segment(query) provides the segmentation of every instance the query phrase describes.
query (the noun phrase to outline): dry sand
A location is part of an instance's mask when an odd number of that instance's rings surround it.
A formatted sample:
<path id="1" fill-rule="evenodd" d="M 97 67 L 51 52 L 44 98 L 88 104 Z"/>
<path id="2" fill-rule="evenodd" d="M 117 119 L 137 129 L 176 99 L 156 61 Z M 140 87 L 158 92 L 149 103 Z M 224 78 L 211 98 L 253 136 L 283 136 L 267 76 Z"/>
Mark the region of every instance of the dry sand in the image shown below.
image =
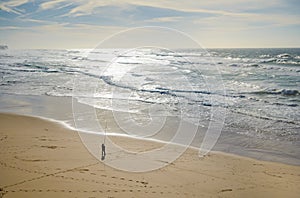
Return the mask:
<path id="1" fill-rule="evenodd" d="M 300 197 L 300 167 L 262 161 L 221 153 L 212 153 L 200 159 L 196 150 L 189 149 L 178 159 L 166 167 L 154 171 L 143 173 L 133 173 L 116 170 L 105 165 L 93 157 L 85 148 L 76 132 L 69 130 L 58 124 L 37 118 L 6 114 L 0 114 L 0 197 L 132 197 Z M 155 146 L 142 141 L 122 138 L 121 142 L 126 142 L 126 144 L 147 145 L 151 148 Z"/>

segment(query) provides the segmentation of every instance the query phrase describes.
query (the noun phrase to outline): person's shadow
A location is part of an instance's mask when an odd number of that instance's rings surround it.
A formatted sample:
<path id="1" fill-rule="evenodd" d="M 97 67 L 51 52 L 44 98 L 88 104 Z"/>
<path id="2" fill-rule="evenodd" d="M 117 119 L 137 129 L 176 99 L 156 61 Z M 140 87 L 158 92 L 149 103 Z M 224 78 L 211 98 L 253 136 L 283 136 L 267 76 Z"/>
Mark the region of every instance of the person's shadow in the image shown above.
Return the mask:
<path id="1" fill-rule="evenodd" d="M 105 149 L 105 145 L 103 143 L 101 147 L 102 147 L 102 154 L 101 159 L 102 161 L 105 160 L 106 153 Z"/>

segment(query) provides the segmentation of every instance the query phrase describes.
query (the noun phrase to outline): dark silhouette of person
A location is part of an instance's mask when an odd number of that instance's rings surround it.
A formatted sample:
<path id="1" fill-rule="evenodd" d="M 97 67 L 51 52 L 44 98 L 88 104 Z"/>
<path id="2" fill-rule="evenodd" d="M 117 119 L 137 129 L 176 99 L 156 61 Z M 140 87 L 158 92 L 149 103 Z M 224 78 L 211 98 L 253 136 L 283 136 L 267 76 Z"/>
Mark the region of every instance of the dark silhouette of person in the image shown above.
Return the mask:
<path id="1" fill-rule="evenodd" d="M 102 155 L 101 160 L 104 160 L 106 155 L 105 146 L 106 145 L 102 144 Z"/>

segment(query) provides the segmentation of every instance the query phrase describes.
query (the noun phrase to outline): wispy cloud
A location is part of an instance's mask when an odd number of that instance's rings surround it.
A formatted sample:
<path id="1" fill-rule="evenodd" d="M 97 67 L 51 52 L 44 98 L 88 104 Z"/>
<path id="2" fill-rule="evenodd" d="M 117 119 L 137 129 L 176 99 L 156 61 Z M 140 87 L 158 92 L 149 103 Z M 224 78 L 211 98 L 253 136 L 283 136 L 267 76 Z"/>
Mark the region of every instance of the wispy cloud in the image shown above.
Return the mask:
<path id="1" fill-rule="evenodd" d="M 0 3 L 0 9 L 5 11 L 8 12 L 14 13 L 17 14 L 22 14 L 23 12 L 23 11 L 17 8 L 19 6 L 27 3 L 31 1 L 29 0 L 13 0 L 9 1 L 5 1 Z"/>
<path id="2" fill-rule="evenodd" d="M 46 2 L 40 4 L 40 8 L 43 10 L 46 10 L 56 8 L 56 6 L 60 5 L 62 3 L 67 1 L 65 0 L 55 0 Z"/>
<path id="3" fill-rule="evenodd" d="M 16 26 L 3 26 L 1 27 L 0 25 L 0 30 L 19 30 L 24 29 L 24 28 Z"/>
<path id="4" fill-rule="evenodd" d="M 148 20 L 144 21 L 147 22 L 152 22 L 156 23 L 165 22 L 177 22 L 185 19 L 183 18 L 185 17 L 181 17 L 177 16 L 179 17 L 161 17 L 155 18 Z"/>
<path id="5" fill-rule="evenodd" d="M 79 5 L 73 9 L 69 12 L 69 15 L 79 16 L 88 15 L 92 14 L 95 9 L 104 6 L 110 5 L 113 4 L 109 1 L 95 1 L 91 0 L 84 3 L 80 2 L 80 5 Z"/>
<path id="6" fill-rule="evenodd" d="M 179 29 L 200 38 L 209 38 L 213 35 L 222 38 L 222 34 L 228 35 L 233 40 L 244 37 L 250 31 L 258 35 L 267 35 L 272 29 L 272 35 L 280 35 L 284 34 L 295 35 L 300 29 L 300 2 L 296 0 L 275 0 L 271 1 L 251 0 L 215 0 L 211 1 L 201 0 L 197 1 L 193 0 L 153 0 L 149 1 L 141 0 L 48 0 L 2 0 L 0 3 L 1 21 L 0 28 L 2 37 L 4 31 L 7 38 L 12 38 L 8 31 L 14 32 L 15 37 L 22 35 L 33 36 L 31 30 L 45 36 L 38 35 L 41 39 L 47 36 L 56 35 L 58 40 L 63 41 L 63 38 L 69 40 L 67 34 L 72 38 L 79 41 L 79 35 L 83 37 L 88 34 L 93 36 L 87 36 L 86 38 L 98 38 L 93 32 L 103 32 L 110 33 L 117 30 L 132 27 L 150 25 L 164 26 Z M 300 40 L 293 36 L 289 40 Z M 230 36 L 234 33 L 237 36 Z"/>
<path id="7" fill-rule="evenodd" d="M 191 22 L 198 25 L 201 25 L 202 29 L 208 29 L 217 31 L 226 30 L 232 30 L 230 31 L 239 30 L 260 29 L 264 28 L 275 27 L 281 27 L 293 25 L 300 25 L 300 21 L 298 16 L 290 15 L 283 16 L 278 14 L 257 14 L 253 13 L 251 14 L 238 17 L 225 15 L 214 16 L 200 19 L 195 19 Z"/>
<path id="8" fill-rule="evenodd" d="M 184 3 L 180 0 L 167 1 L 155 0 L 150 1 L 138 0 L 113 0 L 109 1 L 103 0 L 52 0 L 54 1 L 45 2 L 40 5 L 41 9 L 45 10 L 50 9 L 54 9 L 63 4 L 67 4 L 72 3 L 76 6 L 67 14 L 77 16 L 89 15 L 94 14 L 94 12 L 97 8 L 105 6 L 119 6 L 126 7 L 127 5 L 146 6 L 155 7 L 160 8 L 171 9 L 183 12 L 204 13 L 224 15 L 237 16 L 242 16 L 247 15 L 247 13 L 239 12 L 238 9 L 232 9 L 236 7 L 239 8 L 241 4 L 243 5 L 247 5 L 248 8 L 256 8 L 252 5 L 255 5 L 260 8 L 265 4 L 265 7 L 276 4 L 278 0 L 275 0 L 267 4 L 262 2 L 259 0 L 236 0 L 226 1 L 222 0 L 206 1 L 202 1 L 186 0 Z"/>

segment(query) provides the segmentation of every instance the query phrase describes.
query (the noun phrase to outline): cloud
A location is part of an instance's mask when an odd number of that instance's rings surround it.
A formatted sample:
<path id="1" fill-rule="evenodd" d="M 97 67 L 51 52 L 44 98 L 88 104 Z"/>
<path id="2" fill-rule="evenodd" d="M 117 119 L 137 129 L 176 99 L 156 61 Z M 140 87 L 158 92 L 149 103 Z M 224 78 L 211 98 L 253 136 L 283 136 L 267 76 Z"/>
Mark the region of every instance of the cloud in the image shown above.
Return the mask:
<path id="1" fill-rule="evenodd" d="M 14 26 L 2 26 L 1 28 L 0 26 L 0 30 L 17 30 L 24 29 L 22 27 Z"/>
<path id="2" fill-rule="evenodd" d="M 68 14 L 71 15 L 78 16 L 89 15 L 93 13 L 94 9 L 104 6 L 109 5 L 109 3 L 107 3 L 99 1 L 88 1 L 87 3 L 83 4 L 80 5 L 71 10 Z"/>
<path id="3" fill-rule="evenodd" d="M 43 10 L 54 9 L 58 9 L 58 7 L 64 4 L 67 5 L 71 5 L 69 4 L 77 5 L 72 9 L 71 9 L 69 13 L 66 15 L 75 16 L 79 16 L 88 15 L 92 14 L 94 10 L 100 7 L 110 5 L 116 5 L 117 1 L 111 1 L 93 0 L 55 0 L 51 1 L 45 2 L 40 5 L 40 8 Z"/>
<path id="4" fill-rule="evenodd" d="M 12 0 L 10 1 L 5 1 L 0 3 L 0 9 L 5 11 L 8 12 L 14 13 L 19 15 L 23 13 L 22 11 L 16 8 L 17 7 L 27 3 L 31 1 L 29 0 Z"/>
<path id="5" fill-rule="evenodd" d="M 258 13 L 260 14 L 251 14 L 243 16 L 238 17 L 225 15 L 209 17 L 201 19 L 194 19 L 193 22 L 195 24 L 201 25 L 202 29 L 208 29 L 217 31 L 226 30 L 234 31 L 241 30 L 258 29 L 272 27 L 278 27 L 294 25 L 300 25 L 299 17 L 293 15 L 289 15 L 283 16 L 279 14 L 264 14 Z"/>
<path id="6" fill-rule="evenodd" d="M 270 3 L 263 3 L 259 0 L 236 0 L 226 1 L 222 0 L 206 1 L 202 1 L 186 0 L 184 3 L 180 0 L 167 1 L 155 0 L 150 1 L 138 0 L 113 0 L 109 1 L 105 0 L 55 0 L 51 1 L 45 2 L 40 5 L 41 9 L 45 10 L 50 9 L 54 9 L 63 4 L 73 3 L 75 6 L 67 15 L 74 16 L 78 16 L 89 15 L 93 14 L 95 10 L 100 7 L 109 6 L 118 6 L 126 8 L 126 6 L 130 5 L 137 6 L 147 6 L 166 9 L 171 9 L 183 12 L 203 13 L 224 15 L 237 16 L 243 16 L 248 13 L 239 12 L 238 10 L 233 8 L 246 7 L 243 5 L 247 5 L 247 8 L 256 8 L 267 7 L 271 5 L 274 5 L 278 2 L 275 0 Z"/>
<path id="7" fill-rule="evenodd" d="M 73 4 L 73 3 L 77 1 L 61 0 L 55 0 L 46 2 L 40 4 L 40 8 L 43 10 L 55 9 L 59 9 L 66 6 Z"/>
<path id="8" fill-rule="evenodd" d="M 66 45 L 73 46 L 72 40 L 80 40 L 81 37 L 86 39 L 90 43 L 96 40 L 97 35 L 105 35 L 121 29 L 132 27 L 152 25 L 163 26 L 182 30 L 192 35 L 196 35 L 200 38 L 206 35 L 206 39 L 213 42 L 212 35 L 221 39 L 217 41 L 221 43 L 222 35 L 232 36 L 232 41 L 236 40 L 249 32 L 257 33 L 257 35 L 266 34 L 271 28 L 274 33 L 282 34 L 290 31 L 293 33 L 299 31 L 300 17 L 298 10 L 300 3 L 296 0 L 275 0 L 271 1 L 251 0 L 215 0 L 211 1 L 201 0 L 197 1 L 193 0 L 152 0 L 150 1 L 140 0 L 43 0 L 2 0 L 0 4 L 1 24 L 0 23 L 1 37 L 5 34 L 6 38 L 10 38 L 11 42 L 14 43 L 13 38 L 19 41 L 16 45 L 20 46 L 22 44 L 30 45 L 29 41 L 21 41 L 17 39 L 21 36 L 40 39 L 32 40 L 38 46 L 49 44 L 53 47 L 54 43 L 44 41 L 41 39 L 52 40 L 56 39 L 62 43 L 55 43 L 62 46 L 66 38 Z M 83 40 L 79 46 L 86 46 Z M 291 39 L 298 40 L 298 37 L 291 37 Z M 9 33 L 14 31 L 14 36 Z M 42 43 L 40 45 L 37 40 Z"/>
<path id="9" fill-rule="evenodd" d="M 185 0 L 184 4 L 181 0 L 166 1 L 156 0 L 147 1 L 141 0 L 113 0 L 109 1 L 105 0 L 54 0 L 40 3 L 39 7 L 42 10 L 57 10 L 72 4 L 74 6 L 68 12 L 61 16 L 71 16 L 76 17 L 100 14 L 96 9 L 112 6 L 119 7 L 125 10 L 127 9 L 134 14 L 134 10 L 130 10 L 131 7 L 147 6 L 159 9 L 165 9 L 172 10 L 184 13 L 203 14 L 207 14 L 223 16 L 229 16 L 247 18 L 255 17 L 257 13 L 250 12 L 256 9 L 260 10 L 267 9 L 271 9 L 275 6 L 279 7 L 284 4 L 281 0 L 277 0 L 265 2 L 261 2 L 261 0 L 236 0 L 226 1 L 222 0 L 204 1 Z M 10 12 L 18 14 L 23 13 L 17 7 L 31 1 L 32 0 L 13 0 L 11 1 L 1 3 L 1 9 Z M 153 22 L 174 22 L 175 18 L 156 17 L 154 12 L 153 15 Z M 286 18 L 283 13 L 280 18 Z M 260 13 L 260 16 L 264 16 L 264 13 Z M 146 19 L 148 23 L 152 19 Z"/>
<path id="10" fill-rule="evenodd" d="M 152 22 L 156 23 L 165 22 L 177 22 L 184 19 L 184 17 L 176 16 L 178 17 L 161 17 L 155 18 L 148 20 L 144 21 L 147 22 Z"/>
<path id="11" fill-rule="evenodd" d="M 1 6 L 10 7 L 17 7 L 26 3 L 30 2 L 30 0 L 12 0 L 10 1 L 5 1 L 1 3 Z"/>

